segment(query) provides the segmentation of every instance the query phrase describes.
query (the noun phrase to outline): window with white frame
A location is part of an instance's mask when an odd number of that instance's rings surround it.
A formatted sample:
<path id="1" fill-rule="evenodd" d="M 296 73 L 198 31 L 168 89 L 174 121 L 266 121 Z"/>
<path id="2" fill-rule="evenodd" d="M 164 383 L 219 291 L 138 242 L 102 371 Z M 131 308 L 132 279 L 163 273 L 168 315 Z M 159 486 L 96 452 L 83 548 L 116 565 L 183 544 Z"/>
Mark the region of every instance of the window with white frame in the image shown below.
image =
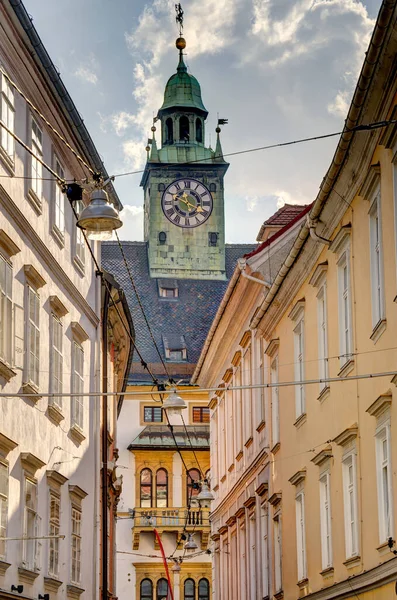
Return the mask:
<path id="1" fill-rule="evenodd" d="M 276 593 L 282 590 L 282 549 L 281 526 L 281 515 L 277 515 L 273 520 L 274 528 L 274 564 L 275 578 L 274 582 L 275 588 L 275 593 Z"/>
<path id="2" fill-rule="evenodd" d="M 63 386 L 63 327 L 60 318 L 53 313 L 51 319 L 52 336 L 51 353 L 52 353 L 51 360 L 51 390 L 53 394 L 61 394 Z M 62 407 L 62 396 L 55 396 L 54 403 L 61 407 Z"/>
<path id="3" fill-rule="evenodd" d="M 305 513 L 304 492 L 300 491 L 295 497 L 296 517 L 297 555 L 297 565 L 298 581 L 306 579 L 307 575 L 306 543 L 305 526 Z"/>
<path id="4" fill-rule="evenodd" d="M 323 570 L 332 566 L 332 541 L 331 518 L 330 484 L 330 473 L 327 471 L 321 475 L 320 480 L 320 522 L 321 542 L 322 564 Z"/>
<path id="5" fill-rule="evenodd" d="M 54 185 L 54 225 L 58 233 L 62 236 L 64 235 L 65 225 L 65 197 L 63 192 L 59 184 L 55 180 Z M 61 179 L 65 179 L 65 175 L 64 170 L 60 162 L 56 156 L 54 160 L 55 166 L 55 171 L 60 178 Z"/>
<path id="6" fill-rule="evenodd" d="M 303 313 L 294 329 L 294 351 L 295 373 L 295 377 L 297 384 L 295 387 L 295 398 L 296 418 L 298 418 L 305 413 L 305 391 L 303 382 L 304 380 L 304 324 Z"/>
<path id="7" fill-rule="evenodd" d="M 0 555 L 0 559 L 5 560 L 6 558 L 6 540 L 1 538 L 5 538 L 7 533 L 8 507 L 8 481 L 9 475 L 8 468 L 8 464 L 4 463 L 0 461 Z"/>
<path id="8" fill-rule="evenodd" d="M 319 371 L 319 378 L 323 380 L 327 379 L 329 376 L 328 351 L 328 331 L 327 308 L 326 283 L 324 280 L 317 295 L 318 323 L 318 349 Z M 330 385 L 325 381 L 320 382 L 320 392 Z"/>
<path id="9" fill-rule="evenodd" d="M 347 247 L 342 254 L 338 262 L 338 297 L 339 311 L 340 363 L 341 367 L 349 361 L 352 357 L 352 330 L 351 307 L 351 300 L 350 263 L 350 253 Z"/>
<path id="10" fill-rule="evenodd" d="M 14 139 L 12 135 L 14 131 L 15 110 L 14 97 L 14 91 L 7 77 L 0 73 L 1 95 L 1 110 L 0 114 L 1 120 L 12 133 L 9 133 L 4 127 L 0 127 L 0 132 L 1 146 L 8 158 L 13 162 L 14 160 L 14 152 L 15 146 Z"/>
<path id="11" fill-rule="evenodd" d="M 249 556 L 250 583 L 250 596 L 251 600 L 256 600 L 256 587 L 257 583 L 256 570 L 256 559 L 257 555 L 256 546 L 256 522 L 255 515 L 251 514 L 249 520 L 249 545 L 250 549 Z"/>
<path id="12" fill-rule="evenodd" d="M 261 566 L 262 584 L 262 597 L 265 597 L 269 595 L 269 574 L 268 570 L 269 568 L 268 545 L 268 511 L 267 504 L 263 504 L 261 507 L 260 516 L 261 551 L 261 555 L 260 562 Z"/>
<path id="13" fill-rule="evenodd" d="M 49 513 L 48 534 L 53 537 L 49 541 L 49 557 L 48 570 L 49 574 L 55 577 L 59 577 L 59 542 L 60 528 L 60 497 L 51 490 L 49 494 Z"/>
<path id="14" fill-rule="evenodd" d="M 273 358 L 271 362 L 270 375 L 270 380 L 272 385 L 271 390 L 272 418 L 272 443 L 274 447 L 279 441 L 279 389 L 277 385 L 278 383 L 278 353 Z"/>
<path id="15" fill-rule="evenodd" d="M 392 504 L 393 500 L 392 493 L 392 475 L 390 449 L 390 421 L 388 420 L 379 427 L 376 433 L 376 458 L 377 480 L 378 502 L 379 530 L 379 535 L 380 543 L 386 542 L 389 537 L 393 535 Z"/>
<path id="16" fill-rule="evenodd" d="M 85 264 L 85 241 L 82 228 L 75 227 L 75 257 L 80 267 L 83 268 Z M 76 202 L 75 207 L 76 212 L 78 217 L 84 208 L 84 204 L 81 200 Z"/>
<path id="17" fill-rule="evenodd" d="M 0 359 L 9 365 L 12 363 L 12 340 L 13 318 L 12 295 L 12 266 L 0 255 Z"/>
<path id="18" fill-rule="evenodd" d="M 356 456 L 355 452 L 351 452 L 343 458 L 342 464 L 343 484 L 344 510 L 345 532 L 345 537 L 346 559 L 358 555 L 358 524 L 357 501 L 357 486 L 356 463 Z"/>
<path id="19" fill-rule="evenodd" d="M 72 424 L 78 426 L 82 431 L 84 424 L 84 409 L 83 396 L 79 395 L 84 392 L 84 351 L 81 345 L 74 341 L 72 344 L 72 394 L 77 394 L 72 397 Z"/>
<path id="20" fill-rule="evenodd" d="M 71 583 L 80 584 L 81 580 L 81 548 L 82 544 L 81 529 L 81 518 L 82 514 L 80 510 L 72 506 L 71 511 Z"/>
<path id="21" fill-rule="evenodd" d="M 40 570 L 41 539 L 37 539 L 40 535 L 40 518 L 37 511 L 38 506 L 37 499 L 37 482 L 25 477 L 24 523 L 24 532 L 23 551 L 23 562 L 25 567 L 30 570 L 35 571 Z"/>
<path id="22" fill-rule="evenodd" d="M 370 208 L 369 214 L 370 236 L 370 256 L 371 278 L 372 317 L 373 327 L 385 318 L 384 282 L 383 271 L 382 233 L 381 224 L 381 201 L 380 188 L 378 188 L 374 195 Z"/>
<path id="23" fill-rule="evenodd" d="M 41 162 L 43 159 L 43 132 L 34 118 L 31 118 L 31 147 L 33 154 L 31 158 L 31 188 L 40 201 L 42 197 L 43 187 L 42 176 L 43 178 L 43 168 Z"/>
<path id="24" fill-rule="evenodd" d="M 40 327 L 39 323 L 40 303 L 40 295 L 28 284 L 27 289 L 28 302 L 27 311 L 27 348 L 28 352 L 27 363 L 27 370 L 28 382 L 37 387 L 39 386 L 40 356 Z"/>

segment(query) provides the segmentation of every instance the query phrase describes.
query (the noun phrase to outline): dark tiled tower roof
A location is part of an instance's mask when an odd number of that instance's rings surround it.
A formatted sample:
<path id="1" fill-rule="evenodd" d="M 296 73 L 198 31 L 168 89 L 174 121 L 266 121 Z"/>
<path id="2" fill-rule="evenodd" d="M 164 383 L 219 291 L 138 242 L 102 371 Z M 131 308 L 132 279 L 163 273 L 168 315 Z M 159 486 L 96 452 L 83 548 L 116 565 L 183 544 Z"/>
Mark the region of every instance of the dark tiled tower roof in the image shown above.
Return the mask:
<path id="1" fill-rule="evenodd" d="M 149 277 L 147 242 L 121 242 L 136 286 L 158 347 L 171 375 L 189 382 L 208 332 L 238 259 L 255 248 L 255 244 L 236 244 L 226 245 L 226 281 L 177 279 L 170 280 L 178 289 L 178 298 L 162 298 L 159 294 L 159 279 Z M 126 294 L 136 333 L 136 345 L 153 372 L 160 377 L 165 376 L 164 371 L 140 309 L 125 267 L 117 242 L 104 242 L 102 246 L 102 264 L 105 269 L 114 275 Z M 187 354 L 187 360 L 173 363 L 166 361 L 165 346 L 172 343 L 179 336 L 183 336 Z M 151 379 L 141 366 L 138 356 L 134 354 L 130 383 L 150 383 Z"/>

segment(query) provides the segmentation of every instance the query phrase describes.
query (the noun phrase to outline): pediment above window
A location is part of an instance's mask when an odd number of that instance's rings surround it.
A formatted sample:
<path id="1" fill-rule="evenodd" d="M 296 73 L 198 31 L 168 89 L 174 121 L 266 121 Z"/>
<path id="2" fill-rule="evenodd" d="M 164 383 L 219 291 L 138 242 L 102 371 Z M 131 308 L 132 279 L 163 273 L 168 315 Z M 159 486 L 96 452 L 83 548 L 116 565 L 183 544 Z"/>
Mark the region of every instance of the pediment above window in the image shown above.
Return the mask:
<path id="1" fill-rule="evenodd" d="M 81 343 L 89 339 L 89 335 L 88 334 L 80 324 L 76 321 L 72 321 L 71 324 L 72 333 L 74 338 Z"/>
<path id="2" fill-rule="evenodd" d="M 265 350 L 265 354 L 271 357 L 273 357 L 276 353 L 279 347 L 280 342 L 279 338 L 276 338 L 271 340 Z"/>
<path id="3" fill-rule="evenodd" d="M 392 401 L 392 394 L 390 389 L 384 394 L 380 395 L 370 407 L 365 411 L 373 416 L 377 418 L 384 412 L 390 409 Z"/>
<path id="4" fill-rule="evenodd" d="M 342 253 L 345 248 L 346 243 L 350 240 L 351 232 L 351 224 L 349 223 L 340 228 L 334 239 L 330 245 L 328 249 L 338 255 Z"/>
<path id="5" fill-rule="evenodd" d="M 334 442 L 339 445 L 344 446 L 345 446 L 355 439 L 357 438 L 358 432 L 358 426 L 356 422 L 355 424 L 351 426 L 343 431 L 337 436 L 334 438 L 333 442 Z"/>
<path id="6" fill-rule="evenodd" d="M 18 446 L 17 442 L 15 442 L 11 439 L 4 435 L 5 434 L 0 433 L 0 455 L 4 458 L 6 458 L 9 452 L 13 450 Z"/>
<path id="7" fill-rule="evenodd" d="M 328 261 L 324 261 L 324 262 L 318 264 L 310 280 L 309 279 L 309 284 L 316 288 L 320 286 L 322 283 L 324 279 L 326 273 L 328 269 Z"/>
<path id="8" fill-rule="evenodd" d="M 58 296 L 54 295 L 53 295 L 49 297 L 49 301 L 52 309 L 54 312 L 58 317 L 62 317 L 66 315 L 69 311 L 68 310 L 59 298 Z"/>
<path id="9" fill-rule="evenodd" d="M 377 165 L 373 165 L 370 167 L 366 177 L 362 186 L 359 193 L 359 196 L 367 200 L 371 200 L 372 196 L 373 196 L 376 189 L 380 184 L 380 167 L 379 162 Z"/>
<path id="10" fill-rule="evenodd" d="M 0 250 L 4 251 L 8 258 L 13 256 L 21 251 L 20 249 L 13 241 L 3 229 L 0 229 Z"/>
<path id="11" fill-rule="evenodd" d="M 24 452 L 20 455 L 22 467 L 25 472 L 32 477 L 35 477 L 36 472 L 44 466 L 45 466 L 45 462 L 40 459 L 31 453 L 27 452 Z"/>
<path id="12" fill-rule="evenodd" d="M 24 266 L 24 270 L 27 281 L 33 285 L 37 290 L 45 285 L 46 285 L 46 281 L 37 270 L 33 265 L 29 264 L 25 265 Z"/>
<path id="13" fill-rule="evenodd" d="M 322 466 L 327 460 L 333 456 L 332 452 L 332 448 L 329 444 L 328 446 L 319 452 L 311 461 L 312 462 L 317 466 Z"/>
<path id="14" fill-rule="evenodd" d="M 288 316 L 292 321 L 296 321 L 300 319 L 304 311 L 305 303 L 305 298 L 302 298 L 296 302 L 293 307 Z"/>

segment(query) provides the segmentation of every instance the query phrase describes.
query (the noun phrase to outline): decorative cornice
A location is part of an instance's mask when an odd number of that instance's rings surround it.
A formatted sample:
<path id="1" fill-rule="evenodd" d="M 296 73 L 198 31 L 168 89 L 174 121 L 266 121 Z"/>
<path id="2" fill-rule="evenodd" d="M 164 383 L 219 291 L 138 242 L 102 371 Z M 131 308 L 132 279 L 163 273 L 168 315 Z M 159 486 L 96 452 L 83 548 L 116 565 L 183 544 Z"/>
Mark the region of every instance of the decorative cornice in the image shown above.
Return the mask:
<path id="1" fill-rule="evenodd" d="M 275 338 L 270 341 L 265 350 L 265 354 L 271 357 L 275 356 L 274 355 L 277 351 L 279 347 L 280 342 L 279 338 Z"/>
<path id="2" fill-rule="evenodd" d="M 245 507 L 243 506 L 237 510 L 235 514 L 236 518 L 241 518 L 245 516 Z"/>
<path id="3" fill-rule="evenodd" d="M 268 490 L 268 482 L 262 482 L 255 490 L 256 494 L 262 497 Z"/>
<path id="4" fill-rule="evenodd" d="M 358 425 L 359 424 L 355 423 L 353 425 L 343 431 L 337 436 L 332 441 L 339 445 L 344 446 L 346 445 L 357 437 L 358 433 Z"/>
<path id="5" fill-rule="evenodd" d="M 73 501 L 74 500 L 81 501 L 89 494 L 86 492 L 81 488 L 77 485 L 75 485 L 69 484 L 69 494 Z"/>
<path id="6" fill-rule="evenodd" d="M 329 247 L 329 251 L 339 254 L 342 250 L 346 241 L 350 238 L 351 232 L 351 225 L 350 223 L 341 227 Z"/>
<path id="7" fill-rule="evenodd" d="M 21 251 L 20 249 L 8 235 L 3 229 L 0 229 L 0 250 L 3 250 L 5 253 L 9 258 L 13 256 Z"/>
<path id="8" fill-rule="evenodd" d="M 215 409 L 218 403 L 218 399 L 215 395 L 214 397 L 212 397 L 208 405 L 208 406 L 210 409 L 211 410 Z"/>
<path id="9" fill-rule="evenodd" d="M 214 542 L 219 540 L 220 538 L 220 534 L 217 532 L 216 532 L 211 535 L 211 538 Z"/>
<path id="10" fill-rule="evenodd" d="M 218 386 L 219 389 L 216 390 L 215 393 L 218 397 L 222 396 L 224 392 L 226 387 L 224 382 L 221 382 Z"/>
<path id="11" fill-rule="evenodd" d="M 294 321 L 298 320 L 301 316 L 304 310 L 305 304 L 305 298 L 301 298 L 296 302 L 288 315 L 289 318 L 293 321 Z"/>
<path id="12" fill-rule="evenodd" d="M 225 372 L 222 378 L 225 383 L 228 383 L 231 379 L 233 375 L 233 370 L 232 368 L 228 368 Z"/>
<path id="13" fill-rule="evenodd" d="M 66 586 L 67 592 L 67 598 L 71 598 L 73 600 L 78 600 L 80 597 L 85 591 L 85 589 L 79 587 L 79 586 L 69 584 Z"/>
<path id="14" fill-rule="evenodd" d="M 65 288 L 76 306 L 83 312 L 95 327 L 99 324 L 100 320 L 94 311 L 76 287 L 45 244 L 39 237 L 33 226 L 14 202 L 0 184 L 0 205 L 10 216 L 19 228 L 22 234 L 22 238 L 27 239 L 31 242 L 33 248 L 44 262 L 50 272 L 57 281 L 58 284 Z"/>
<path id="15" fill-rule="evenodd" d="M 242 354 L 240 350 L 239 350 L 237 351 L 236 351 L 231 361 L 233 365 L 233 366 L 237 367 L 239 364 L 241 360 L 241 356 Z"/>
<path id="16" fill-rule="evenodd" d="M 63 485 L 69 479 L 60 473 L 54 470 L 47 470 L 46 472 L 47 478 L 47 482 L 51 485 L 57 488 L 58 488 Z"/>
<path id="17" fill-rule="evenodd" d="M 31 453 L 24 452 L 20 454 L 21 463 L 23 470 L 32 477 L 35 477 L 36 472 L 43 467 L 46 463 Z"/>
<path id="18" fill-rule="evenodd" d="M 289 481 L 292 485 L 296 486 L 303 482 L 306 478 L 306 468 L 303 468 L 295 473 L 290 479 L 289 477 Z"/>
<path id="19" fill-rule="evenodd" d="M 282 498 L 282 491 L 275 493 L 272 494 L 268 500 L 268 501 L 272 506 L 276 506 L 281 502 Z"/>
<path id="20" fill-rule="evenodd" d="M 377 418 L 385 411 L 390 408 L 392 400 L 392 393 L 390 389 L 384 394 L 380 395 L 370 407 L 365 411 L 373 416 Z"/>
<path id="21" fill-rule="evenodd" d="M 371 165 L 369 169 L 366 177 L 361 187 L 358 195 L 366 200 L 371 200 L 372 197 L 377 187 L 380 183 L 380 167 L 379 163 L 376 165 Z"/>
<path id="22" fill-rule="evenodd" d="M 328 269 L 328 262 L 327 260 L 323 262 L 318 264 L 317 265 L 313 274 L 308 283 L 314 287 L 318 287 L 321 284 Z"/>
<path id="23" fill-rule="evenodd" d="M 333 456 L 332 453 L 332 448 L 329 444 L 327 447 L 322 450 L 312 459 L 311 460 L 316 466 L 320 466 L 330 458 Z"/>
<path id="24" fill-rule="evenodd" d="M 0 433 L 0 456 L 1 456 L 5 458 L 7 457 L 8 453 L 15 449 L 18 445 L 18 443 L 13 441 L 13 440 L 4 435 L 5 434 Z"/>
<path id="25" fill-rule="evenodd" d="M 39 289 L 45 285 L 46 285 L 46 281 L 45 280 L 33 265 L 29 264 L 25 264 L 27 265 L 24 265 L 24 271 L 26 278 L 29 282 L 33 284 L 36 289 Z"/>
<path id="26" fill-rule="evenodd" d="M 57 579 L 52 577 L 44 576 L 44 588 L 52 592 L 56 593 L 63 582 Z"/>
<path id="27" fill-rule="evenodd" d="M 251 340 L 251 336 L 252 334 L 251 330 L 246 330 L 248 331 L 245 331 L 239 343 L 239 346 L 243 348 L 246 348 Z"/>
<path id="28" fill-rule="evenodd" d="M 89 339 L 89 336 L 82 326 L 76 321 L 72 321 L 71 324 L 72 333 L 75 338 L 80 342 L 83 342 Z"/>
<path id="29" fill-rule="evenodd" d="M 226 524 L 228 527 L 232 527 L 236 522 L 237 518 L 236 515 L 232 515 L 226 520 Z"/>
<path id="30" fill-rule="evenodd" d="M 22 566 L 18 567 L 18 578 L 21 582 L 29 584 L 33 584 L 39 575 L 39 571 L 33 571 Z"/>
<path id="31" fill-rule="evenodd" d="M 11 565 L 12 564 L 5 561 L 1 560 L 0 561 L 0 576 L 4 576 L 5 575 L 7 570 Z"/>
<path id="32" fill-rule="evenodd" d="M 255 496 L 251 496 L 245 500 L 243 504 L 246 508 L 251 509 L 256 503 L 256 498 Z"/>
<path id="33" fill-rule="evenodd" d="M 55 295 L 50 295 L 49 300 L 51 307 L 58 317 L 62 317 L 66 315 L 69 311 L 68 310 L 59 298 L 59 297 Z"/>
<path id="34" fill-rule="evenodd" d="M 222 525 L 222 526 L 218 528 L 218 531 L 220 535 L 224 535 L 228 530 L 228 526 L 226 525 Z"/>

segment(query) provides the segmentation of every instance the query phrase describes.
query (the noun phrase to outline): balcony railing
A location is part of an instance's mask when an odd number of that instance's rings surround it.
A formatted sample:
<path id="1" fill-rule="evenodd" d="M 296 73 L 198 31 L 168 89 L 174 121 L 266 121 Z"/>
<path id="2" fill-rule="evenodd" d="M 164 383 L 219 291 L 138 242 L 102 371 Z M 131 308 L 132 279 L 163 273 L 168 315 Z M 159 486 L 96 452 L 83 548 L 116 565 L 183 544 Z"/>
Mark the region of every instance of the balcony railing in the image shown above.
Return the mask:
<path id="1" fill-rule="evenodd" d="M 197 528 L 210 527 L 209 516 L 209 509 L 191 508 L 189 512 L 187 508 L 135 508 L 134 527 L 144 528 L 145 527 L 151 528 L 156 527 L 166 528 L 193 527 Z"/>

